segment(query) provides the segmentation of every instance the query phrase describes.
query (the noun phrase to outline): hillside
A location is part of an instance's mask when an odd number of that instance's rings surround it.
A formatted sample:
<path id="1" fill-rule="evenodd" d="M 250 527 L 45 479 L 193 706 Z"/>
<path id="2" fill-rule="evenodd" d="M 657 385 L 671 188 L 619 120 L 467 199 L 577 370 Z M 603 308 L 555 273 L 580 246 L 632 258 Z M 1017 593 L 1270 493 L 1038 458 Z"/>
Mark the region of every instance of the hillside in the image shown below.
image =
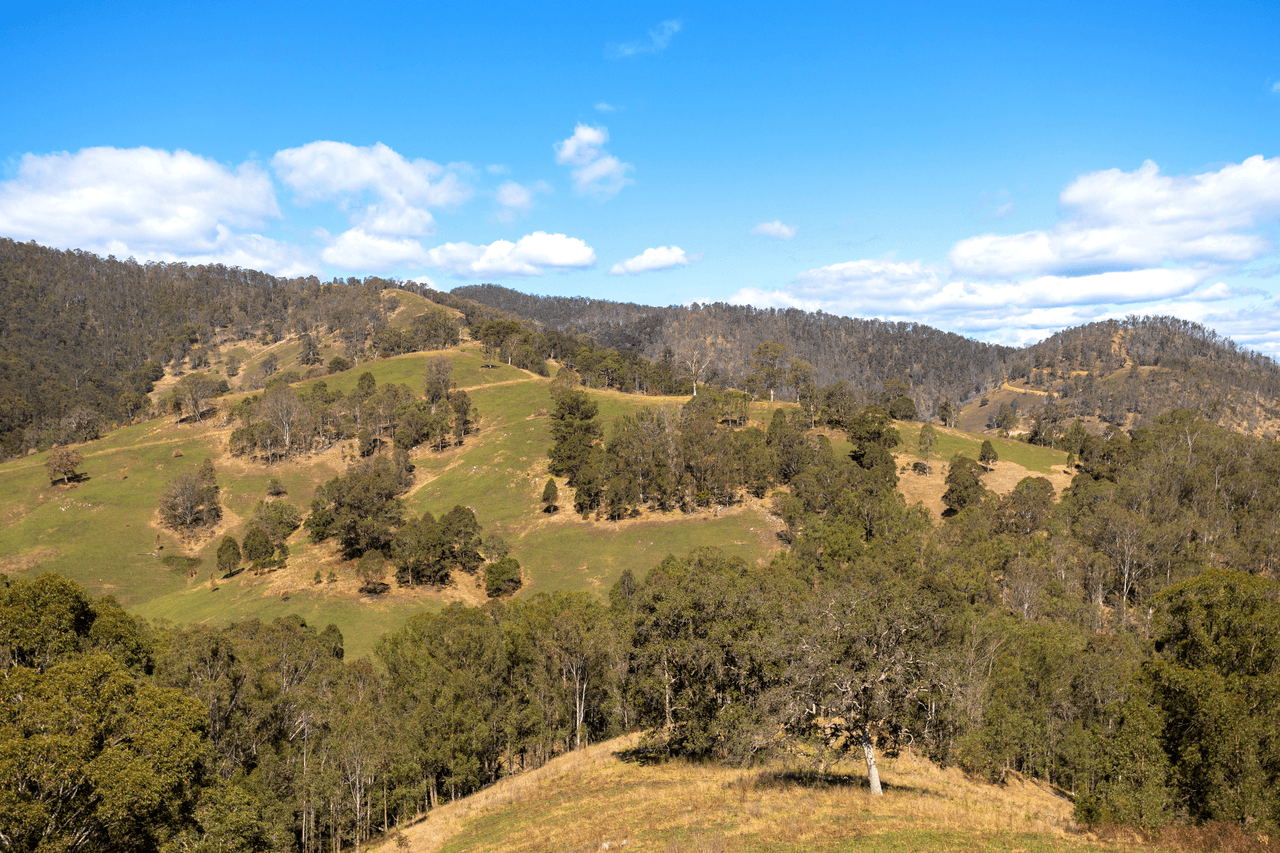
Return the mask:
<path id="1" fill-rule="evenodd" d="M 490 284 L 454 288 L 452 295 L 499 308 L 559 330 L 588 334 L 602 346 L 637 353 L 653 360 L 669 359 L 679 367 L 708 362 L 708 378 L 739 387 L 751 370 L 750 355 L 761 343 L 774 342 L 813 365 L 825 385 L 843 381 L 858 393 L 863 404 L 877 399 L 886 380 L 903 380 L 920 413 L 934 417 L 945 400 L 964 409 L 963 429 L 996 432 L 994 420 L 1002 403 L 1018 403 L 1013 431 L 1032 432 L 1039 410 L 1049 405 L 1038 420 L 1045 429 L 1060 429 L 1079 416 L 1100 433 L 1107 423 L 1129 429 L 1173 408 L 1189 408 L 1226 427 L 1259 435 L 1280 432 L 1280 369 L 1271 358 L 1243 349 L 1201 325 L 1170 317 L 1131 317 L 1070 328 L 1022 350 L 989 345 L 921 325 L 723 304 L 658 307 L 581 298 L 533 296 Z M 995 401 L 990 411 L 977 412 L 982 398 Z"/>
<path id="2" fill-rule="evenodd" d="M 832 765 L 824 773 L 781 766 L 744 769 L 681 761 L 646 763 L 634 757 L 638 736 L 630 735 L 588 747 L 438 809 L 367 848 L 375 853 L 437 853 L 500 851 L 665 851 L 669 853 L 710 853 L 714 851 L 921 851 L 1111 851 L 1201 849 L 1170 833 L 1164 843 L 1146 843 L 1132 830 L 1099 834 L 1073 822 L 1071 801 L 1049 786 L 1015 776 L 1002 785 L 985 784 L 908 753 L 882 763 L 886 794 L 876 799 L 866 789 L 865 770 L 852 762 Z"/>
<path id="3" fill-rule="evenodd" d="M 215 571 L 217 546 L 226 533 L 242 540 L 270 480 L 278 480 L 288 493 L 280 499 L 306 512 L 316 486 L 342 472 L 353 454 L 354 440 L 267 465 L 230 454 L 229 442 L 236 425 L 227 413 L 248 395 L 240 391 L 218 400 L 220 415 L 195 424 L 169 415 L 119 429 L 100 439 L 75 446 L 84 457 L 80 482 L 50 486 L 45 470 L 46 451 L 0 465 L 0 511 L 7 520 L 0 534 L 0 571 L 30 576 L 52 570 L 78 581 L 97 594 L 111 594 L 137 614 L 183 623 L 222 623 L 250 617 L 268 619 L 295 612 L 313 624 L 337 623 L 353 656 L 367 655 L 376 639 L 422 607 L 437 608 L 450 601 L 483 602 L 486 595 L 475 579 L 462 574 L 446 589 L 392 587 L 383 596 L 360 595 L 355 561 L 343 561 L 330 544 L 313 545 L 301 528 L 290 537 L 288 566 L 262 574 L 244 571 L 228 579 Z M 449 351 L 458 387 L 468 392 L 481 414 L 479 430 L 461 446 L 441 452 L 418 449 L 413 483 L 403 500 L 410 511 L 440 513 L 457 504 L 473 507 L 486 534 L 500 533 L 525 571 L 523 595 L 556 590 L 584 590 L 602 596 L 627 566 L 640 574 L 664 556 L 711 544 L 754 561 L 764 561 L 783 546 L 775 534 L 782 527 L 765 500 L 751 499 L 694 513 L 656 514 L 648 511 L 621 521 L 583 520 L 569 510 L 547 516 L 538 499 L 547 477 L 549 379 L 501 364 L 488 370 L 476 344 Z M 211 458 L 219 477 L 224 514 L 218 525 L 190 540 L 159 525 L 155 507 L 166 482 Z M 417 386 L 427 356 L 416 354 L 378 360 L 323 378 L 330 391 L 352 391 L 359 373 L 370 372 L 380 386 L 402 382 Z M 1006 494 L 1022 475 L 1060 470 L 1064 454 L 1011 442 L 999 443 L 1008 464 L 994 472 L 991 487 Z M 594 390 L 605 424 L 644 405 L 679 406 L 686 399 L 646 397 Z M 266 356 L 276 356 L 282 372 L 296 367 L 296 339 L 269 345 L 235 344 L 243 359 L 242 374 L 249 375 Z M 903 474 L 902 489 L 910 500 L 922 500 L 939 515 L 944 478 Z M 954 432 L 941 447 L 947 456 L 962 451 L 975 458 L 980 440 Z M 416 296 L 398 294 L 402 309 L 392 313 L 392 325 L 414 311 Z M 774 408 L 764 403 L 752 405 L 752 421 L 763 428 Z M 902 465 L 915 459 L 913 432 L 905 427 Z M 177 379 L 166 375 L 152 394 L 159 400 Z M 306 380 L 295 386 L 303 391 L 318 380 Z"/>

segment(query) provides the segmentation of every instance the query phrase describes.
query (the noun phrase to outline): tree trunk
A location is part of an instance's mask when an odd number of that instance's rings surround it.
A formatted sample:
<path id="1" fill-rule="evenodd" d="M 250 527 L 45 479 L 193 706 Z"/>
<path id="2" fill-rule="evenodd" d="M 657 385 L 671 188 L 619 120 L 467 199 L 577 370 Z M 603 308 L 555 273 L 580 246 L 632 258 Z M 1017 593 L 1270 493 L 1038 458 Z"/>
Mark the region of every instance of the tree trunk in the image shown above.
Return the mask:
<path id="1" fill-rule="evenodd" d="M 874 746 L 867 733 L 863 731 L 860 735 L 861 742 L 868 773 L 870 790 L 873 795 L 882 795 L 882 790 L 875 758 Z"/>

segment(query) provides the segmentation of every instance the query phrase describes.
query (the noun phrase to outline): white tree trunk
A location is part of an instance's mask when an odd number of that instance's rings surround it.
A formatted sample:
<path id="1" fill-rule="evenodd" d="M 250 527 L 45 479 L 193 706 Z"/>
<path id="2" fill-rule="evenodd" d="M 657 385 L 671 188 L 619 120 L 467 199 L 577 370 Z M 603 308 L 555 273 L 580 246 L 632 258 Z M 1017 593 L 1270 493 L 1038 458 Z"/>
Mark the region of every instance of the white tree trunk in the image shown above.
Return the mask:
<path id="1" fill-rule="evenodd" d="M 875 758 L 874 745 L 865 730 L 860 736 L 868 773 L 870 792 L 875 795 L 882 795 L 882 790 Z"/>

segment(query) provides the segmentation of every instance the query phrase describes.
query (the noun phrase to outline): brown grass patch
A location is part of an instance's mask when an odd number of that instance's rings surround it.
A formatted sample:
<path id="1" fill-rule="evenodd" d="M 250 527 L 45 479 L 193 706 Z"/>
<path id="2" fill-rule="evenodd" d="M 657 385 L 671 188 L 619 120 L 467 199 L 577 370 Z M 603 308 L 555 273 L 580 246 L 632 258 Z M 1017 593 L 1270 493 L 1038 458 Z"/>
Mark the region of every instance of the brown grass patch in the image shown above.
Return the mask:
<path id="1" fill-rule="evenodd" d="M 946 490 L 945 478 L 948 465 L 942 461 L 934 461 L 930 476 L 919 475 L 913 472 L 910 466 L 916 458 L 907 452 L 895 457 L 899 465 L 899 489 L 909 504 L 920 502 L 927 508 L 935 521 L 939 521 L 946 508 L 942 501 L 942 496 Z M 1008 495 L 1021 480 L 1029 476 L 1046 478 L 1053 486 L 1056 498 L 1060 498 L 1064 489 L 1069 487 L 1074 476 L 1063 469 L 1055 469 L 1050 475 L 1031 471 L 1016 463 L 1001 461 L 996 463 L 991 471 L 983 474 L 981 480 L 985 487 L 1002 496 Z"/>
<path id="2" fill-rule="evenodd" d="M 1071 820 L 1072 804 L 1036 783 L 1018 780 L 1000 787 L 976 782 L 954 768 L 943 769 L 909 754 L 881 763 L 886 792 L 881 798 L 870 795 L 861 763 L 840 764 L 824 774 L 782 766 L 742 769 L 679 760 L 645 764 L 623 761 L 620 756 L 637 745 L 639 736 L 631 735 L 558 758 L 542 768 L 506 779 L 474 796 L 441 807 L 401 830 L 413 851 L 563 851 L 621 849 L 629 851 L 854 850 L 866 842 L 880 850 L 900 836 L 905 840 L 900 849 L 932 849 L 907 840 L 944 835 L 961 837 L 963 849 L 985 849 L 987 839 L 1000 839 L 999 849 L 1021 849 L 1021 839 L 1038 836 L 1038 848 L 1096 846 L 1098 839 L 1083 835 Z M 395 849 L 393 837 L 368 848 L 389 853 Z"/>

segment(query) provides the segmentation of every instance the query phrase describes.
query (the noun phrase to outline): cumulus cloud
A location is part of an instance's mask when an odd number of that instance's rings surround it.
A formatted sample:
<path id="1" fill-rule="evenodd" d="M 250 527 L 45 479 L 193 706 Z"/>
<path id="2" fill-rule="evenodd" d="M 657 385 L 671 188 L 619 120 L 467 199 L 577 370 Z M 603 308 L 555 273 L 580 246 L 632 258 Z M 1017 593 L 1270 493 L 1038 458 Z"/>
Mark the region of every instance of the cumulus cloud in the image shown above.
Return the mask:
<path id="1" fill-rule="evenodd" d="M 499 206 L 493 217 L 494 221 L 511 222 L 516 218 L 528 214 L 533 208 L 535 204 L 535 194 L 549 192 L 551 187 L 544 182 L 540 181 L 530 186 L 525 186 L 513 181 L 508 181 L 499 186 L 495 192 L 495 199 Z"/>
<path id="2" fill-rule="evenodd" d="M 692 259 L 679 247 L 674 245 L 649 248 L 639 255 L 616 264 L 610 270 L 610 275 L 633 275 L 641 273 L 666 270 L 690 264 Z"/>
<path id="3" fill-rule="evenodd" d="M 798 233 L 798 228 L 784 223 L 780 220 L 775 219 L 774 221 L 760 223 L 751 229 L 752 234 L 784 240 L 792 240 Z"/>
<path id="4" fill-rule="evenodd" d="M 1152 160 L 1131 173 L 1113 169 L 1082 175 L 1065 188 L 1059 198 L 1065 216 L 1053 229 L 1012 235 L 987 234 L 959 241 L 948 256 L 957 273 L 978 278 L 1010 278 L 1028 275 L 1135 269 L 1170 263 L 1237 265 L 1260 257 L 1272 250 L 1270 242 L 1252 230 L 1280 214 L 1280 158 L 1265 159 L 1259 155 L 1215 171 L 1189 176 L 1166 176 Z"/>
<path id="5" fill-rule="evenodd" d="M 578 123 L 573 135 L 554 145 L 557 163 L 574 167 L 572 171 L 575 189 L 579 194 L 610 197 L 616 194 L 625 186 L 633 182 L 626 174 L 634 167 L 611 155 L 603 146 L 609 139 L 607 128 Z"/>
<path id="6" fill-rule="evenodd" d="M 463 242 L 447 243 L 427 251 L 421 265 L 442 269 L 459 278 L 491 277 L 495 278 L 539 276 L 548 270 L 557 271 L 587 268 L 596 262 L 595 251 L 582 240 L 564 235 L 537 231 L 514 242 L 499 240 L 487 245 L 475 245 Z"/>
<path id="7" fill-rule="evenodd" d="M 383 143 L 362 147 L 335 141 L 316 141 L 300 147 L 280 150 L 270 163 L 283 183 L 291 189 L 300 204 L 329 201 L 348 211 L 354 224 L 366 234 L 388 237 L 419 237 L 435 234 L 435 221 L 428 209 L 456 207 L 469 199 L 474 192 L 458 175 L 462 164 L 452 164 L 449 168 L 421 158 L 409 160 Z"/>
<path id="8" fill-rule="evenodd" d="M 253 162 L 231 167 L 183 150 L 93 148 L 44 155 L 26 154 L 19 161 L 15 177 L 0 183 L 0 233 L 19 239 L 32 239 L 48 245 L 85 249 L 99 254 L 152 260 L 249 266 L 286 276 L 314 272 L 317 268 L 304 251 L 250 232 L 262 228 L 281 216 L 269 174 Z"/>
<path id="9" fill-rule="evenodd" d="M 671 40 L 682 28 L 682 22 L 678 19 L 670 19 L 664 21 L 656 27 L 648 30 L 646 38 L 620 43 L 607 45 L 605 53 L 608 58 L 619 59 L 639 55 L 656 53 L 662 51 L 670 44 Z"/>
<path id="10" fill-rule="evenodd" d="M 367 232 L 364 228 L 358 226 L 344 232 L 330 242 L 321 253 L 321 258 L 325 263 L 348 270 L 364 270 L 374 272 L 385 272 L 402 265 L 422 266 L 426 264 L 429 256 L 427 250 L 415 239 L 408 237 L 396 237 Z"/>

